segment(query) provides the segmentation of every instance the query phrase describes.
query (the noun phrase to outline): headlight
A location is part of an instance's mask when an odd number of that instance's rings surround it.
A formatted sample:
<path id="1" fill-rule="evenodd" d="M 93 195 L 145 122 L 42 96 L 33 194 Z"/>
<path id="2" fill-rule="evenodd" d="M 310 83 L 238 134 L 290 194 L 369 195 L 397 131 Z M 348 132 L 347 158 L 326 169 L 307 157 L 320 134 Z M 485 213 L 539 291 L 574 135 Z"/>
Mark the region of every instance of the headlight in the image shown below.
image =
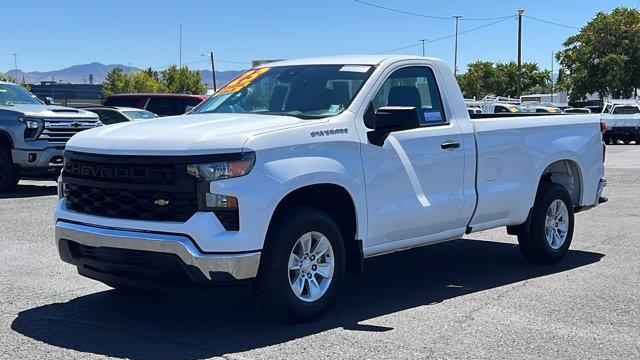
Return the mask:
<path id="1" fill-rule="evenodd" d="M 252 169 L 255 163 L 255 153 L 253 152 L 242 153 L 242 159 L 227 161 L 199 164 L 191 164 L 187 165 L 187 172 L 192 176 L 205 181 L 212 181 L 243 176 L 248 174 Z"/>
<path id="2" fill-rule="evenodd" d="M 28 129 L 38 129 L 42 120 L 41 119 L 24 117 L 20 117 L 18 120 L 23 123 L 25 124 Z"/>

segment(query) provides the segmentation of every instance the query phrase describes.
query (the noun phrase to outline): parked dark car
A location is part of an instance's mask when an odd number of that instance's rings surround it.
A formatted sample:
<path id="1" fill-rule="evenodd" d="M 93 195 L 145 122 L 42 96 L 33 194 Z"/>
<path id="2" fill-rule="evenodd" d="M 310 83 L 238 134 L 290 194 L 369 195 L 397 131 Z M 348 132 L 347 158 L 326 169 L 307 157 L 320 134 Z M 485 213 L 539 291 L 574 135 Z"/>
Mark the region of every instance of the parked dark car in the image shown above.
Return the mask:
<path id="1" fill-rule="evenodd" d="M 144 94 L 120 94 L 109 96 L 106 100 L 103 105 L 108 106 L 115 106 L 132 107 L 150 111 L 160 116 L 180 115 L 185 113 L 190 110 L 204 100 L 207 96 L 201 95 L 175 94 L 156 94 L 158 93 Z"/>
<path id="2" fill-rule="evenodd" d="M 158 118 L 158 116 L 150 111 L 132 107 L 110 106 L 96 106 L 92 107 L 84 107 L 81 109 L 92 112 L 98 115 L 101 122 L 105 125 L 109 125 L 117 123 L 149 119 Z"/>

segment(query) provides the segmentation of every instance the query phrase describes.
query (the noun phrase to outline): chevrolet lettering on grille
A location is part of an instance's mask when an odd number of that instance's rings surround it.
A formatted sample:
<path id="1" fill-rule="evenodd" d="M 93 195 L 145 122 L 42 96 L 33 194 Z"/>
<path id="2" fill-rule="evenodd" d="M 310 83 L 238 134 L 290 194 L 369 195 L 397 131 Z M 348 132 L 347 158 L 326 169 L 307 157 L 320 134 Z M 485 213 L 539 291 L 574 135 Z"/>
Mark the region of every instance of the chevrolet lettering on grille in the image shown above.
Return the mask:
<path id="1" fill-rule="evenodd" d="M 136 168 L 116 167 L 105 165 L 86 164 L 76 163 L 70 163 L 65 166 L 65 170 L 69 172 L 72 175 L 76 176 L 100 178 L 127 179 L 170 180 L 171 178 L 170 173 L 166 171 Z"/>

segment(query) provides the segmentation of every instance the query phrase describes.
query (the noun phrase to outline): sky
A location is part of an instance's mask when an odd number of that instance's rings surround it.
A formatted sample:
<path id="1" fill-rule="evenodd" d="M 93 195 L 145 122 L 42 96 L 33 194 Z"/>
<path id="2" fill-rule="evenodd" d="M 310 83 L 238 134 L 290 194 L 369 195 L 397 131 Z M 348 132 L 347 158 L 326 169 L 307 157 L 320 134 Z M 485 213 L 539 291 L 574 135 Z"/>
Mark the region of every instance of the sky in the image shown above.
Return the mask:
<path id="1" fill-rule="evenodd" d="M 280 0 L 276 1 L 162 0 L 105 0 L 101 1 L 61 0 L 24 0 L 3 2 L 0 12 L 3 30 L 0 34 L 0 72 L 14 69 L 14 53 L 17 53 L 18 68 L 25 71 L 48 71 L 96 61 L 106 64 L 120 64 L 161 69 L 180 61 L 179 28 L 182 23 L 182 63 L 196 69 L 209 68 L 208 59 L 202 55 L 214 51 L 216 58 L 216 70 L 249 69 L 251 59 L 280 59 L 341 54 L 369 54 L 405 47 L 388 53 L 422 55 L 421 39 L 432 40 L 454 35 L 456 23 L 449 17 L 460 14 L 458 49 L 459 70 L 464 71 L 468 63 L 478 60 L 508 62 L 517 58 L 517 30 L 516 9 L 523 8 L 527 17 L 523 17 L 523 61 L 537 62 L 541 68 L 551 68 L 552 52 L 562 49 L 562 43 L 600 11 L 609 11 L 619 6 L 638 7 L 640 0 L 538 0 L 498 1 L 365 0 L 372 4 L 418 14 L 447 18 L 436 19 L 390 11 L 351 0 Z M 454 60 L 454 38 L 426 42 L 426 55 L 444 59 L 452 67 Z M 564 25 L 560 26 L 539 21 L 534 18 Z M 499 18 L 513 16 L 493 25 Z"/>

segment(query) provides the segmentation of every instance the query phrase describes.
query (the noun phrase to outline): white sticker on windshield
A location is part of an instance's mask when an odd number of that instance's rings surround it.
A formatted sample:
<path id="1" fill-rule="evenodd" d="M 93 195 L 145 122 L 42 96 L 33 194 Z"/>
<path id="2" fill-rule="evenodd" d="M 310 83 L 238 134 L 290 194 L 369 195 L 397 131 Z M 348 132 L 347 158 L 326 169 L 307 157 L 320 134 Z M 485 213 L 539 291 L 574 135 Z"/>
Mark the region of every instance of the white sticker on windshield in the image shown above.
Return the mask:
<path id="1" fill-rule="evenodd" d="M 345 65 L 338 71 L 351 72 L 366 73 L 371 67 L 372 66 L 364 65 Z"/>
<path id="2" fill-rule="evenodd" d="M 337 105 L 333 104 L 335 105 L 331 105 L 327 112 L 327 113 L 331 114 L 335 114 L 339 112 L 342 108 L 342 106 L 341 105 Z"/>

